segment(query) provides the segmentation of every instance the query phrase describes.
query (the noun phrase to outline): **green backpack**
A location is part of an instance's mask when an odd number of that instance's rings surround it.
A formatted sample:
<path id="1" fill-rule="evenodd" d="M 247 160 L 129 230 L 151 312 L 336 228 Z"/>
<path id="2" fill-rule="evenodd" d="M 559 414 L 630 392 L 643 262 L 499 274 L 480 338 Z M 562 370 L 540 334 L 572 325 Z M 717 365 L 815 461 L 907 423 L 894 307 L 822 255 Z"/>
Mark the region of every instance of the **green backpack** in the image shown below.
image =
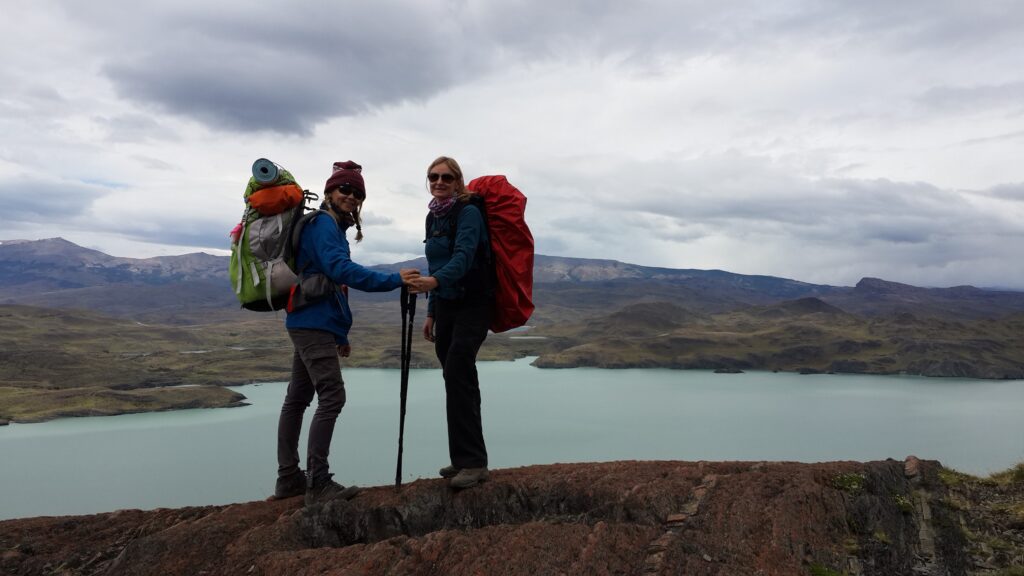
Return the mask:
<path id="1" fill-rule="evenodd" d="M 297 283 L 294 261 L 295 254 L 291 239 L 293 229 L 306 211 L 306 201 L 317 201 L 318 196 L 300 188 L 291 173 L 268 160 L 260 158 L 253 165 L 252 174 L 244 193 L 245 209 L 240 223 L 231 233 L 232 241 L 229 274 L 237 298 L 243 308 L 255 311 L 273 311 L 286 308 L 291 287 Z"/>

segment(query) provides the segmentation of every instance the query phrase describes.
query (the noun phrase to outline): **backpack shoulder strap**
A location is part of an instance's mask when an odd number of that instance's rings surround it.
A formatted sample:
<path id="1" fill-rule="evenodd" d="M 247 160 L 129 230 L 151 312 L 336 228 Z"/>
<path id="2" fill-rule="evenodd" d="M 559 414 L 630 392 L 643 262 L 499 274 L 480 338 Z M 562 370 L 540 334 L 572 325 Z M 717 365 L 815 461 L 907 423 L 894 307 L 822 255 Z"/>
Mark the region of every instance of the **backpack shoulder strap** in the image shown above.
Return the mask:
<path id="1" fill-rule="evenodd" d="M 458 218 L 465 203 L 458 201 L 456 201 L 451 210 L 451 225 L 448 232 L 450 251 L 453 251 L 458 228 Z"/>
<path id="2" fill-rule="evenodd" d="M 313 209 L 307 212 L 306 206 L 307 202 L 318 200 L 318 196 L 304 189 L 303 194 L 303 201 L 293 208 L 288 226 L 287 239 L 285 243 L 285 259 L 290 260 L 298 255 L 299 240 L 304 227 L 313 216 L 321 210 Z"/>
<path id="3" fill-rule="evenodd" d="M 490 229 L 488 223 L 487 217 L 486 204 L 483 198 L 477 194 L 472 194 L 469 198 L 469 203 L 476 207 L 480 213 L 483 221 L 484 227 L 488 234 L 490 234 Z M 484 242 L 485 246 L 485 254 L 489 259 L 490 251 L 489 242 Z"/>
<path id="4" fill-rule="evenodd" d="M 292 227 L 287 245 L 289 252 L 286 262 L 292 262 L 297 265 L 297 258 L 299 254 L 302 234 L 306 226 L 323 212 L 323 210 L 316 209 L 303 214 L 300 217 L 293 220 Z M 307 261 L 307 265 L 298 270 L 297 273 L 301 274 L 308 265 Z"/>
<path id="5" fill-rule="evenodd" d="M 465 203 L 461 202 L 456 202 L 452 207 L 450 212 L 451 224 L 448 229 L 446 234 L 449 240 L 449 251 L 453 251 L 455 239 L 457 234 L 458 222 L 458 216 Z M 432 235 L 431 231 L 435 224 L 436 219 L 433 213 L 428 211 L 425 221 L 425 233 L 424 244 Z"/>
<path id="6" fill-rule="evenodd" d="M 452 224 L 448 232 L 449 242 L 449 251 L 454 254 L 455 241 L 457 233 L 458 223 L 458 217 L 461 211 L 467 204 L 471 204 L 477 208 L 481 215 L 485 229 L 490 233 L 487 221 L 487 214 L 484 199 L 477 194 L 473 194 L 469 198 L 468 202 L 459 202 L 453 207 Z M 483 263 L 491 263 L 491 250 L 489 242 L 483 242 Z M 477 249 L 479 255 L 479 245 Z"/>

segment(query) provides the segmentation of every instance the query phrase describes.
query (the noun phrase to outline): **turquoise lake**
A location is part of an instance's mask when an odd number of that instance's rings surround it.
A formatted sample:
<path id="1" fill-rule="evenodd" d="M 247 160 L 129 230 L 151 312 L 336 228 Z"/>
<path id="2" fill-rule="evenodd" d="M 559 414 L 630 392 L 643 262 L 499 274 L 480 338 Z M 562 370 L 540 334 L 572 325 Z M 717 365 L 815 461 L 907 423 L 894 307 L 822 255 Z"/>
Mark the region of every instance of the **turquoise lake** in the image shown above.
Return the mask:
<path id="1" fill-rule="evenodd" d="M 776 460 L 805 461 L 902 459 L 911 453 L 969 473 L 985 475 L 1024 460 L 1024 382 L 844 375 L 804 375 L 777 373 L 714 374 L 706 371 L 569 369 L 541 370 L 524 361 L 480 363 L 484 428 L 492 469 L 560 462 L 631 460 Z M 84 514 L 124 509 L 221 504 L 263 499 L 272 493 L 276 471 L 275 450 L 277 417 L 286 384 L 274 383 L 238 387 L 252 405 L 240 408 L 185 411 L 75 419 L 0 427 L 0 519 L 32 516 Z M 394 483 L 398 429 L 399 374 L 397 370 L 344 369 L 348 400 L 336 428 L 330 461 L 338 482 L 365 486 L 388 485 Z M 405 482 L 432 477 L 447 462 L 443 385 L 439 369 L 411 371 L 403 469 Z"/>

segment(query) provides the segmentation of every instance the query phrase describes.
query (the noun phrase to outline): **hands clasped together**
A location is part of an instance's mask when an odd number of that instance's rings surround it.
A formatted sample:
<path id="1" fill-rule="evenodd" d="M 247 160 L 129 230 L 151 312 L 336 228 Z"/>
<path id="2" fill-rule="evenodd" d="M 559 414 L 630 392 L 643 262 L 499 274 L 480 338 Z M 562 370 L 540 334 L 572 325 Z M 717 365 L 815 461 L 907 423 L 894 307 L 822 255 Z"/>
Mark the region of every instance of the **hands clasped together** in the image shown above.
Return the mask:
<path id="1" fill-rule="evenodd" d="M 403 283 L 409 290 L 412 294 L 425 293 L 438 288 L 438 282 L 433 276 L 421 276 L 418 270 L 414 269 L 401 269 L 400 273 Z M 434 341 L 433 324 L 433 318 L 428 316 L 425 321 L 423 329 L 423 334 L 425 339 L 432 342 Z"/>
<path id="2" fill-rule="evenodd" d="M 416 294 L 428 292 L 438 287 L 438 281 L 431 276 L 421 276 L 418 269 L 407 268 L 399 271 L 403 284 L 408 288 L 410 293 Z"/>

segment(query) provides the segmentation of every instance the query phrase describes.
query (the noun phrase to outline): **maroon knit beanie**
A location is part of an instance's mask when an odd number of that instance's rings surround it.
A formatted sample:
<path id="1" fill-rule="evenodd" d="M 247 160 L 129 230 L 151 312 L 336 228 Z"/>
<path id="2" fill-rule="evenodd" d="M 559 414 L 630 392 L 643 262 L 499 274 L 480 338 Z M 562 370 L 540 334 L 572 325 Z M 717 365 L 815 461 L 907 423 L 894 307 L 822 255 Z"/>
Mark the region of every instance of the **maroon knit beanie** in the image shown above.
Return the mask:
<path id="1" fill-rule="evenodd" d="M 361 166 L 353 161 L 346 161 L 333 163 L 333 174 L 327 179 L 324 190 L 325 195 L 332 190 L 336 189 L 343 185 L 350 185 L 354 187 L 365 194 L 365 187 L 361 171 Z"/>

